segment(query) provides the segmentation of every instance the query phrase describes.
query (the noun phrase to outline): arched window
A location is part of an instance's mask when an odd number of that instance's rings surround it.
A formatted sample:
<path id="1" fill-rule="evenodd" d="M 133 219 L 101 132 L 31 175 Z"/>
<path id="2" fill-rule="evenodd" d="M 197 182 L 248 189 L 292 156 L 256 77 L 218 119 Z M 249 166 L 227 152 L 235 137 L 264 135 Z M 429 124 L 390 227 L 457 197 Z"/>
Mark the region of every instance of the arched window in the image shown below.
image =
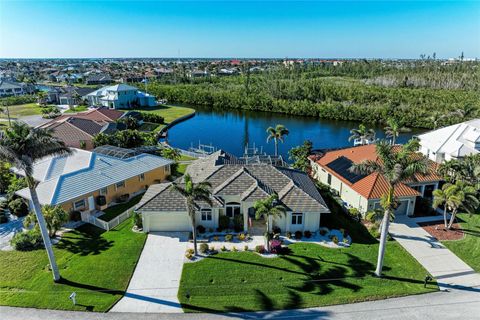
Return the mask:
<path id="1" fill-rule="evenodd" d="M 226 216 L 232 218 L 236 215 L 240 215 L 240 204 L 235 202 L 231 202 L 226 204 Z"/>

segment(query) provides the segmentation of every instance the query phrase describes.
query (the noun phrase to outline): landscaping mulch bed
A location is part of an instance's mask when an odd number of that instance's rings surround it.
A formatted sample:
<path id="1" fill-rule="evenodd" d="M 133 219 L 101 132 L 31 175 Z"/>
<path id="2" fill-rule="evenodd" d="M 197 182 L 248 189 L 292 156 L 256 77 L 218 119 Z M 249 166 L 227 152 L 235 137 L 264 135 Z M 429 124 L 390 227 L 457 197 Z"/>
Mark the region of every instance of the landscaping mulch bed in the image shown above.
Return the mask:
<path id="1" fill-rule="evenodd" d="M 464 238 L 464 233 L 461 227 L 458 223 L 454 223 L 451 229 L 447 230 L 444 226 L 443 220 L 439 222 L 432 222 L 420 223 L 419 225 L 430 234 L 440 241 L 447 240 L 458 240 Z"/>

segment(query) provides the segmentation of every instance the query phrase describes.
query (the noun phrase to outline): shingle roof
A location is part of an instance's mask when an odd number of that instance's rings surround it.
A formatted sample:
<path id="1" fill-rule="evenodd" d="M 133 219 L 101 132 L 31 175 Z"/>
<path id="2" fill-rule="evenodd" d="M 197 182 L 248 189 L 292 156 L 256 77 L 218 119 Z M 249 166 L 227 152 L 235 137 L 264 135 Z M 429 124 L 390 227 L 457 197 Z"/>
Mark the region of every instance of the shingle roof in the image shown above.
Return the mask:
<path id="1" fill-rule="evenodd" d="M 314 161 L 324 169 L 339 179 L 361 195 L 368 199 L 379 199 L 388 189 L 388 183 L 383 176 L 375 173 L 365 176 L 352 174 L 348 171 L 347 164 L 359 163 L 366 160 L 378 162 L 380 161 L 376 152 L 376 145 L 367 145 L 329 151 L 321 155 L 316 155 L 311 157 Z M 406 183 L 423 182 L 432 182 L 441 181 L 442 179 L 436 172 L 437 165 L 433 162 L 429 161 L 429 171 L 427 175 L 418 174 L 410 181 L 405 181 L 397 186 L 395 192 L 395 196 L 399 197 L 406 196 L 416 196 L 420 195 L 417 191 L 409 187 Z"/>
<path id="2" fill-rule="evenodd" d="M 208 181 L 212 186 L 213 198 L 221 198 L 225 196 L 238 195 L 244 201 L 256 201 L 260 199 L 264 199 L 270 195 L 275 193 L 279 195 L 279 200 L 290 210 L 301 212 L 329 212 L 325 203 L 309 176 L 303 172 L 296 170 L 264 164 L 255 164 L 249 165 L 237 163 L 232 155 L 219 151 L 206 158 L 197 160 L 188 167 L 187 172 L 191 175 L 195 182 Z M 142 205 L 137 206 L 138 211 L 150 211 L 163 212 L 171 210 L 172 205 L 173 197 L 163 190 L 153 197 L 149 192 L 150 201 L 141 201 Z M 175 205 L 180 211 L 185 208 L 183 202 Z M 182 183 L 182 178 L 175 182 Z M 222 206 L 221 200 L 217 205 Z M 155 197 L 159 199 L 154 201 Z"/>

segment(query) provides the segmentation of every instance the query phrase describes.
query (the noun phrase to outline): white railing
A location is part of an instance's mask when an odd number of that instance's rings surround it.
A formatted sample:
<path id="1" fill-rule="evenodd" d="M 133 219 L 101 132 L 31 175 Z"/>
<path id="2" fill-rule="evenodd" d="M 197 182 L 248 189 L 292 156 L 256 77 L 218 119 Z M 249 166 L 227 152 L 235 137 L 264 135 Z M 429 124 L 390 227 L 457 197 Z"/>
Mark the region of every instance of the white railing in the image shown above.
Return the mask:
<path id="1" fill-rule="evenodd" d="M 81 217 L 82 221 L 92 224 L 98 227 L 107 231 L 111 230 L 112 229 L 117 226 L 131 216 L 131 214 L 132 208 L 130 208 L 124 212 L 116 217 L 109 221 L 108 222 L 96 217 L 90 213 L 88 212 L 83 212 L 81 213 Z"/>
<path id="2" fill-rule="evenodd" d="M 119 215 L 108 222 L 107 223 L 107 231 L 114 228 L 131 216 L 132 209 L 129 209 L 128 210 Z"/>

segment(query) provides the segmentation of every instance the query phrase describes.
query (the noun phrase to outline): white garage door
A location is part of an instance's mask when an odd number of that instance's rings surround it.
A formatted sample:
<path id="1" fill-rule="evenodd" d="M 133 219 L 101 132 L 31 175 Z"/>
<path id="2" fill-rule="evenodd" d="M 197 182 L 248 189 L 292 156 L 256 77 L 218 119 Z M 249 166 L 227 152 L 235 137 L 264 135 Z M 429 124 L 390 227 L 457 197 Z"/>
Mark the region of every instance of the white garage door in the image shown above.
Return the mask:
<path id="1" fill-rule="evenodd" d="M 160 213 L 158 214 L 153 214 L 149 215 L 145 221 L 147 225 L 143 227 L 149 231 L 191 231 L 191 226 L 190 219 L 187 213 Z"/>
<path id="2" fill-rule="evenodd" d="M 408 202 L 410 200 L 401 200 L 400 202 L 399 200 L 399 205 L 395 212 L 395 215 L 405 215 L 407 214 Z"/>

